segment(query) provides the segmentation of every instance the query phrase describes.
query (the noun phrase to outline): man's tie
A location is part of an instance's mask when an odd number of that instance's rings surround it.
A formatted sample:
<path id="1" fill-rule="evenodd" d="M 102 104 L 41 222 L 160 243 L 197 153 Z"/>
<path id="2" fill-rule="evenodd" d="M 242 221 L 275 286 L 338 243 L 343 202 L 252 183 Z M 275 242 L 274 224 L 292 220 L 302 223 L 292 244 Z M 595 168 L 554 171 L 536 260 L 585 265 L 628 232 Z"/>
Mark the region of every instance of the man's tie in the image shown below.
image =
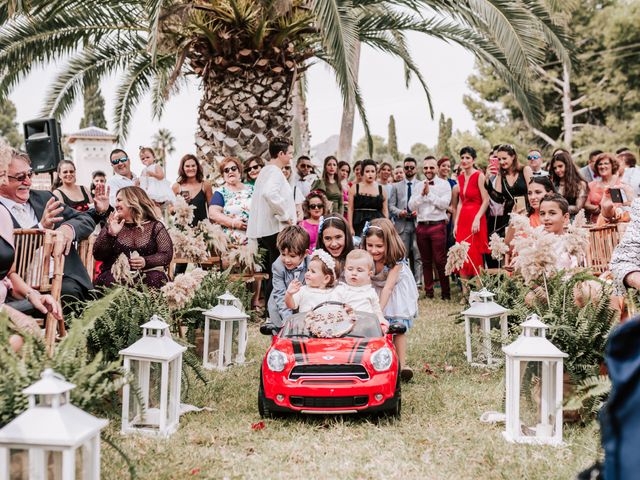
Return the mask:
<path id="1" fill-rule="evenodd" d="M 12 212 L 21 228 L 29 228 L 33 227 L 32 222 L 32 217 L 28 211 L 26 205 L 17 203 L 12 207 Z"/>
<path id="2" fill-rule="evenodd" d="M 411 211 L 408 204 L 412 194 L 412 183 L 413 182 L 409 181 L 407 183 L 407 204 L 406 209 L 409 215 L 411 215 L 412 212 Z"/>

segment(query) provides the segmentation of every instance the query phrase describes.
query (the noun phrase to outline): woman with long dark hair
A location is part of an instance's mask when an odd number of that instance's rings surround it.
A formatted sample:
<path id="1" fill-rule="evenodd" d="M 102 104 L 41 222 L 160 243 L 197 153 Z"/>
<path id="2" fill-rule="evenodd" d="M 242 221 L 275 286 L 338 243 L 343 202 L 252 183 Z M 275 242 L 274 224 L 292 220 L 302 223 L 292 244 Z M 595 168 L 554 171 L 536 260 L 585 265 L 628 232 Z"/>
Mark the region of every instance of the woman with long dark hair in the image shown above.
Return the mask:
<path id="1" fill-rule="evenodd" d="M 584 206 L 588 193 L 588 186 L 578 171 L 569 152 L 565 150 L 558 150 L 552 158 L 550 169 L 550 177 L 553 184 L 559 193 L 566 199 L 569 204 L 569 212 L 571 216 L 576 215 Z"/>
<path id="2" fill-rule="evenodd" d="M 503 207 L 488 216 L 488 231 L 490 236 L 493 232 L 497 232 L 504 237 L 504 230 L 509 221 L 509 216 L 518 202 L 519 205 L 525 204 L 528 191 L 528 186 L 533 174 L 530 166 L 523 166 L 519 163 L 517 154 L 513 146 L 508 144 L 499 145 L 495 152 L 499 162 L 497 167 L 490 165 L 489 170 L 490 174 L 485 181 L 485 185 L 491 199 Z"/>
<path id="3" fill-rule="evenodd" d="M 344 203 L 342 185 L 341 179 L 338 170 L 338 162 L 335 156 L 329 156 L 325 158 L 323 165 L 322 177 L 315 181 L 312 186 L 311 190 L 320 190 L 324 192 L 327 198 L 331 203 L 331 213 L 342 215 L 344 211 Z"/>
<path id="4" fill-rule="evenodd" d="M 52 186 L 52 192 L 56 198 L 68 206 L 77 211 L 84 212 L 88 210 L 92 202 L 92 198 L 90 194 L 84 186 L 76 184 L 76 168 L 74 162 L 67 160 L 62 160 L 58 165 L 56 179 Z"/>
<path id="5" fill-rule="evenodd" d="M 368 159 L 362 162 L 362 181 L 357 183 L 351 187 L 349 194 L 348 216 L 351 233 L 352 235 L 361 236 L 363 228 L 366 222 L 376 218 L 389 217 L 386 189 L 376 181 L 377 175 L 377 166 L 374 160 Z"/>

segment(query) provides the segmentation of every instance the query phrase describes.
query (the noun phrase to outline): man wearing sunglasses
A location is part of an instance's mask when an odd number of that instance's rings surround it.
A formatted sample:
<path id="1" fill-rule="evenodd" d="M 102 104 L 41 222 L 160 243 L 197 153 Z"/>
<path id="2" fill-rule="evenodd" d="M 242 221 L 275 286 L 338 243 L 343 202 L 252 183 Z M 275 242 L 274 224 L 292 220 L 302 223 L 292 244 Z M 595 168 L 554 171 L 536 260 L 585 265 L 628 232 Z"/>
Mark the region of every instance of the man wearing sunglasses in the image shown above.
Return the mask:
<path id="1" fill-rule="evenodd" d="M 256 239 L 260 247 L 267 251 L 264 259 L 266 271 L 269 275 L 265 291 L 265 299 L 269 299 L 272 289 L 272 264 L 278 258 L 279 253 L 276 243 L 278 233 L 285 227 L 296 223 L 296 212 L 292 189 L 282 171 L 283 167 L 290 165 L 293 154 L 293 147 L 287 138 L 274 138 L 269 145 L 270 160 L 266 166 L 262 168 L 255 182 L 247 228 L 247 238 Z"/>
<path id="2" fill-rule="evenodd" d="M 547 176 L 549 175 L 548 171 L 541 169 L 544 161 L 542 154 L 539 150 L 533 149 L 528 152 L 527 158 L 529 165 L 531 168 L 534 176 Z"/>
<path id="3" fill-rule="evenodd" d="M 314 173 L 313 165 L 310 158 L 305 155 L 301 155 L 296 162 L 296 169 L 297 177 L 293 184 L 294 201 L 296 206 L 297 216 L 298 220 L 302 220 L 302 204 L 311 190 L 311 186 L 317 177 Z"/>
<path id="4" fill-rule="evenodd" d="M 96 221 L 101 215 L 98 210 L 104 215 L 108 209 L 107 195 L 103 187 L 96 189 L 96 209 L 91 209 L 87 212 L 79 212 L 62 203 L 49 191 L 31 189 L 33 172 L 29 155 L 15 151 L 12 156 L 8 169 L 8 182 L 0 187 L 0 204 L 11 213 L 14 228 L 35 228 L 54 229 L 62 235 L 64 242 L 58 245 L 54 254 L 64 253 L 65 257 L 64 272 L 62 284 L 62 294 L 63 308 L 65 304 L 65 297 L 75 300 L 82 300 L 87 298 L 88 293 L 93 287 L 91 280 L 73 244 L 88 237 L 95 230 Z M 28 294 L 25 300 L 14 299 L 7 302 L 16 309 L 29 314 L 34 313 L 31 298 Z"/>
<path id="5" fill-rule="evenodd" d="M 119 190 L 127 186 L 139 186 L 139 179 L 131 172 L 131 163 L 129 157 L 125 151 L 121 149 L 114 149 L 110 155 L 110 161 L 114 174 L 107 182 L 110 192 L 109 197 L 110 205 L 115 208 L 116 195 Z"/>
<path id="6" fill-rule="evenodd" d="M 403 163 L 404 179 L 392 185 L 389 196 L 389 211 L 392 215 L 395 226 L 398 233 L 402 239 L 407 253 L 407 258 L 412 259 L 412 269 L 417 284 L 422 286 L 422 265 L 416 237 L 416 212 L 409 207 L 408 203 L 417 186 L 418 182 L 416 177 L 417 171 L 417 163 L 415 159 L 411 157 L 406 157 Z"/>

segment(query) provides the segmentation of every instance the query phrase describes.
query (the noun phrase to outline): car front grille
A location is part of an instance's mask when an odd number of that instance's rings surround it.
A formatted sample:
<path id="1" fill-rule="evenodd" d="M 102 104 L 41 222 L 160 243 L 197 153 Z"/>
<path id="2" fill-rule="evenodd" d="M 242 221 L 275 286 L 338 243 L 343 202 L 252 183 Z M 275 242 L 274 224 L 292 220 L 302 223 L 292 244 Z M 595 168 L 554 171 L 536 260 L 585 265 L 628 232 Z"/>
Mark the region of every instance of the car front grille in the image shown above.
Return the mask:
<path id="1" fill-rule="evenodd" d="M 296 407 L 317 408 L 335 408 L 358 407 L 366 406 L 368 402 L 368 396 L 352 396 L 330 397 L 313 397 L 291 396 L 290 401 L 291 405 Z"/>
<path id="2" fill-rule="evenodd" d="M 313 378 L 336 377 L 356 377 L 363 380 L 369 380 L 369 374 L 363 365 L 359 364 L 315 364 L 313 365 L 298 365 L 294 366 L 289 375 L 289 380 L 297 380 L 301 378 Z"/>

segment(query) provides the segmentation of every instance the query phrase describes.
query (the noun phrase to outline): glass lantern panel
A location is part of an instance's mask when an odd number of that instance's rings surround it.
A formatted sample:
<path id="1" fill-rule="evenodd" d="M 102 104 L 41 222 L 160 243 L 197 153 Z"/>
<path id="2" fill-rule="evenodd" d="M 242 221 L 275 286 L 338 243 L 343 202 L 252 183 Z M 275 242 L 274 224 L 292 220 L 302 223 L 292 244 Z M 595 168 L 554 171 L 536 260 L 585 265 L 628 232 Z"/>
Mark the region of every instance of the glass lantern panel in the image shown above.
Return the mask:
<path id="1" fill-rule="evenodd" d="M 531 437 L 552 437 L 555 432 L 555 397 L 554 393 L 555 385 L 555 362 L 541 361 L 521 361 L 520 366 L 521 386 L 520 390 L 519 417 L 521 428 L 520 435 Z"/>
<path id="2" fill-rule="evenodd" d="M 10 480 L 29 480 L 29 456 L 27 450 L 17 449 L 10 449 L 9 459 L 10 471 Z"/>
<path id="3" fill-rule="evenodd" d="M 161 379 L 161 364 L 157 362 L 145 361 L 131 360 L 131 371 L 139 388 L 138 394 L 134 385 L 130 388 L 129 409 L 129 419 L 131 424 L 137 427 L 150 427 L 155 428 L 159 426 L 160 391 Z"/>
<path id="4" fill-rule="evenodd" d="M 62 476 L 63 456 L 61 451 L 45 451 L 45 460 L 47 467 L 47 471 L 46 480 L 62 480 Z"/>
<path id="5" fill-rule="evenodd" d="M 482 325 L 487 320 L 474 317 L 469 317 L 470 326 L 472 362 L 487 365 L 497 363 L 503 357 L 501 348 L 502 346 L 500 324 L 500 317 L 494 317 L 489 319 L 489 329 L 488 333 L 483 330 Z"/>
<path id="6" fill-rule="evenodd" d="M 169 362 L 168 377 L 169 382 L 168 385 L 166 418 L 165 421 L 168 426 L 176 419 L 172 418 L 173 412 L 176 412 L 179 405 L 180 398 L 178 398 L 177 385 L 172 381 L 178 367 L 177 364 L 177 359 Z M 181 376 L 179 371 L 178 374 L 178 382 L 182 381 L 181 380 Z"/>
<path id="7" fill-rule="evenodd" d="M 219 351 L 220 331 L 220 321 L 210 319 L 209 324 L 209 333 L 208 356 L 208 362 L 212 364 L 217 364 L 218 360 Z"/>

